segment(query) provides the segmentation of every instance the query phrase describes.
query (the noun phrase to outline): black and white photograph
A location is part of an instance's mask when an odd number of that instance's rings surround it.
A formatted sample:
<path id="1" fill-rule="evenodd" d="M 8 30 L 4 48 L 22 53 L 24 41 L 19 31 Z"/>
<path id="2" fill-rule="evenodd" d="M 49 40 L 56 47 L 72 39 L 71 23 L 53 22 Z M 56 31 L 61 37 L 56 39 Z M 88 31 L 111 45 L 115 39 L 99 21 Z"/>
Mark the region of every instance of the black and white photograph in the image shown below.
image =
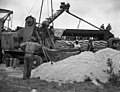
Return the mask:
<path id="1" fill-rule="evenodd" d="M 0 92 L 120 92 L 120 0 L 0 0 L 0 53 L 1 51 L 0 60 Z"/>

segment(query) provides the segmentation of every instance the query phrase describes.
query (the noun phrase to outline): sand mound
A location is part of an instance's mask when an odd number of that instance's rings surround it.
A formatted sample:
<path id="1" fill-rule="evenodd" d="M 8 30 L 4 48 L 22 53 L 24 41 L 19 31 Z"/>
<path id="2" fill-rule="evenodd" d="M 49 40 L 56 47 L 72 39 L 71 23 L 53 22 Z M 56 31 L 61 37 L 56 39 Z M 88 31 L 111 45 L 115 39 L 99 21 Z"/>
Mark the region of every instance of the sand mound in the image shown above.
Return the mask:
<path id="1" fill-rule="evenodd" d="M 120 51 L 115 50 L 108 48 L 100 50 L 95 53 L 94 53 L 87 51 L 83 52 L 78 55 L 72 56 L 70 57 L 55 63 L 52 66 L 50 62 L 46 63 L 43 64 L 38 67 L 32 71 L 32 73 L 31 77 L 40 77 L 40 79 L 46 80 L 50 82 L 53 81 L 60 83 L 72 82 L 75 81 L 80 82 L 84 82 L 87 77 L 88 79 L 88 77 L 92 80 L 94 80 L 99 79 L 101 82 L 106 83 L 108 80 L 110 76 L 108 73 L 104 72 L 105 71 L 111 69 L 108 66 L 107 62 L 109 57 L 112 61 L 114 66 L 114 71 L 117 75 L 119 69 L 120 61 Z"/>

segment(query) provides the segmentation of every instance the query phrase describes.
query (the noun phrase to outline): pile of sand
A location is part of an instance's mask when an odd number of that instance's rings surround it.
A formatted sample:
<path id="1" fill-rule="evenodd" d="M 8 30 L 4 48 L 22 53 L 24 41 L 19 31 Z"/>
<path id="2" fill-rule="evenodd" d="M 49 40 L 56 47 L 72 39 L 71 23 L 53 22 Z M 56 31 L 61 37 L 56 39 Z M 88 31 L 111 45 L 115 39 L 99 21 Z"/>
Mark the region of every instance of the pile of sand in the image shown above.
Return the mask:
<path id="1" fill-rule="evenodd" d="M 55 63 L 52 66 L 50 62 L 46 63 L 43 64 L 38 67 L 32 71 L 32 73 L 31 77 L 40 77 L 40 79 L 50 81 L 48 82 L 54 81 L 60 83 L 65 83 L 69 82 L 72 83 L 74 81 L 80 82 L 84 82 L 88 77 L 93 81 L 97 79 L 104 83 L 108 82 L 110 75 L 104 71 L 111 69 L 108 66 L 107 62 L 109 57 L 112 61 L 114 66 L 114 73 L 118 73 L 120 62 L 120 51 L 114 50 L 109 48 L 105 48 L 107 49 L 100 50 L 95 53 L 94 53 L 87 51 L 83 52 L 78 55 L 72 56 L 60 61 Z"/>

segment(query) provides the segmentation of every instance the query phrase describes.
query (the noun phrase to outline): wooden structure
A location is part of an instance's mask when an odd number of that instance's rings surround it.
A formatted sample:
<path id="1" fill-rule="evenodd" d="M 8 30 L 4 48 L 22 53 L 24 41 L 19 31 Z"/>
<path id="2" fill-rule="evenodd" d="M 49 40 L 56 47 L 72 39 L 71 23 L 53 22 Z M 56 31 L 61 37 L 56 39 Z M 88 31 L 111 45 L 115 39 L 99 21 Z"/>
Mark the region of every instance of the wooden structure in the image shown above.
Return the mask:
<path id="1" fill-rule="evenodd" d="M 62 37 L 63 36 L 76 37 L 84 38 L 85 37 L 89 38 L 92 37 L 97 39 L 98 40 L 105 40 L 106 41 L 110 38 L 114 37 L 114 36 L 110 31 L 106 30 L 98 30 L 84 29 L 66 29 L 63 33 Z"/>

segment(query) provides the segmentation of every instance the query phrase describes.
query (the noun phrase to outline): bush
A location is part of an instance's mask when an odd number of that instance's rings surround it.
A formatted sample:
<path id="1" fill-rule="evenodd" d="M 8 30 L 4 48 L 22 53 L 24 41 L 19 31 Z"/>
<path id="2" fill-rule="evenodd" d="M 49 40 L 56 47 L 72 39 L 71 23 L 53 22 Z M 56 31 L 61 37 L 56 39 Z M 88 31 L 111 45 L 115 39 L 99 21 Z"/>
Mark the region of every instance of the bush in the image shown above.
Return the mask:
<path id="1" fill-rule="evenodd" d="M 108 58 L 107 62 L 108 60 L 107 65 L 110 69 L 106 71 L 110 76 L 108 81 L 109 81 L 110 84 L 117 86 L 120 84 L 120 69 L 117 75 L 116 73 L 115 75 L 114 70 L 115 65 L 114 67 L 112 59 Z"/>

